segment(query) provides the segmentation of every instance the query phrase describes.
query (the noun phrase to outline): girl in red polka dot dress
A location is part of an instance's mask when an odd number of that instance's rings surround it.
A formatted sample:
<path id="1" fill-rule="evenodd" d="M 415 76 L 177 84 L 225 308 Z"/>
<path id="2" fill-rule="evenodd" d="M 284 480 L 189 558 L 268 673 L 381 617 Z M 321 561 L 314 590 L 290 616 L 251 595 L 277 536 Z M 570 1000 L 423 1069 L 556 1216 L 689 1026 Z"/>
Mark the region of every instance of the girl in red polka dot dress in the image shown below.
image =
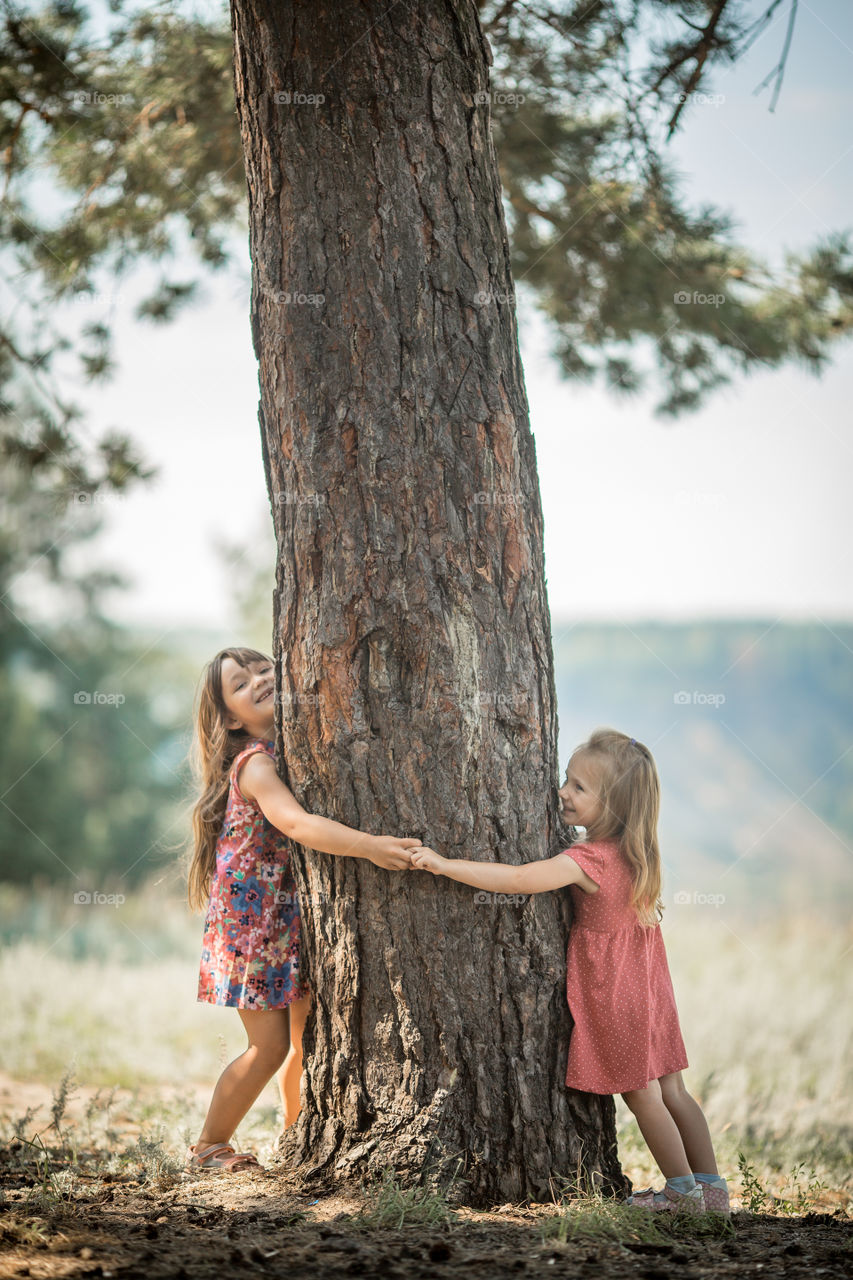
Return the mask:
<path id="1" fill-rule="evenodd" d="M 585 828 L 587 838 L 554 857 L 517 866 L 445 858 L 425 847 L 413 851 L 411 865 L 490 892 L 529 894 L 570 886 L 575 913 L 567 954 L 567 996 L 574 1023 L 568 1058 L 566 1086 L 592 1093 L 622 1095 L 666 1180 L 663 1190 L 634 1192 L 627 1203 L 642 1210 L 730 1211 L 727 1183 L 719 1177 L 708 1127 L 700 1106 L 684 1087 L 681 1071 L 688 1066 L 660 926 L 661 865 L 657 834 L 660 793 L 657 771 L 649 748 L 619 732 L 599 729 L 572 755 L 560 796 L 564 818 L 571 825 Z"/>

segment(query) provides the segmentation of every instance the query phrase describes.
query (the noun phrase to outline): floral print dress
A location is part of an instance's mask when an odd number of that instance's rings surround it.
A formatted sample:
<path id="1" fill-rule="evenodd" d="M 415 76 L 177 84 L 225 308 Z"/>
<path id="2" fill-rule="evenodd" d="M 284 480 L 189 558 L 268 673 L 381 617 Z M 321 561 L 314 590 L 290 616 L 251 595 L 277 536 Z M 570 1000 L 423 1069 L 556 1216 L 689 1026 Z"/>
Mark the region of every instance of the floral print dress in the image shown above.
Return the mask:
<path id="1" fill-rule="evenodd" d="M 198 987 L 198 1001 L 237 1008 L 263 1010 L 283 1008 L 308 993 L 299 971 L 300 921 L 297 890 L 290 867 L 286 838 L 268 821 L 257 804 L 244 798 L 238 784 L 239 769 L 251 755 L 263 750 L 274 759 L 273 742 L 255 738 L 235 757 L 230 770 L 230 787 L 222 829 L 217 845 L 216 865 L 205 923 Z"/>

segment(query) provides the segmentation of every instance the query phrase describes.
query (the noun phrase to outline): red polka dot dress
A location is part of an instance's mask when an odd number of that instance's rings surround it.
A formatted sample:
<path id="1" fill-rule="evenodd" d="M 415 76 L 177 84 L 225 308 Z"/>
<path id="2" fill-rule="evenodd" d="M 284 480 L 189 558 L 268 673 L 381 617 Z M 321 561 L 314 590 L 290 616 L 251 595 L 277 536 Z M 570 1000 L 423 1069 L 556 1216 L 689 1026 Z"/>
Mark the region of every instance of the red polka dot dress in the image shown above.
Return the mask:
<path id="1" fill-rule="evenodd" d="M 643 927 L 630 903 L 632 884 L 630 866 L 621 853 L 617 839 L 576 844 L 565 851 L 599 887 L 598 893 L 588 894 L 577 885 L 570 885 L 575 916 L 567 950 L 567 998 L 574 1022 L 569 1049 L 566 1086 L 591 1093 L 612 1094 L 645 1088 L 649 1081 L 688 1067 L 660 925 Z"/>

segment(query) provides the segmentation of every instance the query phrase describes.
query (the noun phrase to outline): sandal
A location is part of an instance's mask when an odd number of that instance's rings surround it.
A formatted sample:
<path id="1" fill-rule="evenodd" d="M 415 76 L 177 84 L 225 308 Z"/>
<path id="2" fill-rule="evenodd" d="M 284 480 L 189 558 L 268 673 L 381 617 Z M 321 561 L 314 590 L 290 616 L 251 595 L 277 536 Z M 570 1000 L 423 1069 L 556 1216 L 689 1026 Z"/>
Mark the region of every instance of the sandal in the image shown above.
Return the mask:
<path id="1" fill-rule="evenodd" d="M 680 1193 L 665 1184 L 662 1192 L 650 1188 L 632 1194 L 627 1200 L 628 1206 L 653 1211 L 682 1211 L 692 1213 L 701 1213 L 705 1211 L 704 1198 L 699 1184 L 692 1192 Z"/>
<path id="2" fill-rule="evenodd" d="M 699 1184 L 702 1189 L 706 1212 L 717 1212 L 729 1217 L 731 1216 L 730 1203 L 727 1182 L 722 1178 L 719 1182 L 712 1184 L 703 1182 Z"/>
<path id="3" fill-rule="evenodd" d="M 254 1156 L 248 1153 L 237 1153 L 230 1144 L 220 1143 L 204 1148 L 200 1154 L 195 1143 L 188 1148 L 184 1170 L 207 1172 L 218 1170 L 229 1172 L 238 1172 L 248 1169 L 263 1169 Z"/>

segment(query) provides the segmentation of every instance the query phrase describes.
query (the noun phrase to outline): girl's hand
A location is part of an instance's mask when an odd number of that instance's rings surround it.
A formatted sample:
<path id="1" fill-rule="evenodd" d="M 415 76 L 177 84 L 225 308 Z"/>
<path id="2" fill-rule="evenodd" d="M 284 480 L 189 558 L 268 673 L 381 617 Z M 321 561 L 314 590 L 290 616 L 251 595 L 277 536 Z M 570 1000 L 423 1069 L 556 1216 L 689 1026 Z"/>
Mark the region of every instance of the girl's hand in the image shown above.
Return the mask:
<path id="1" fill-rule="evenodd" d="M 442 874 L 445 865 L 447 860 L 428 846 L 422 846 L 412 851 L 411 864 L 413 868 L 427 870 L 435 874 Z"/>
<path id="2" fill-rule="evenodd" d="M 400 838 L 389 836 L 373 837 L 371 850 L 366 855 L 368 859 L 381 868 L 388 870 L 402 870 L 410 868 L 411 858 L 410 850 L 421 846 L 420 840 L 416 838 Z"/>

